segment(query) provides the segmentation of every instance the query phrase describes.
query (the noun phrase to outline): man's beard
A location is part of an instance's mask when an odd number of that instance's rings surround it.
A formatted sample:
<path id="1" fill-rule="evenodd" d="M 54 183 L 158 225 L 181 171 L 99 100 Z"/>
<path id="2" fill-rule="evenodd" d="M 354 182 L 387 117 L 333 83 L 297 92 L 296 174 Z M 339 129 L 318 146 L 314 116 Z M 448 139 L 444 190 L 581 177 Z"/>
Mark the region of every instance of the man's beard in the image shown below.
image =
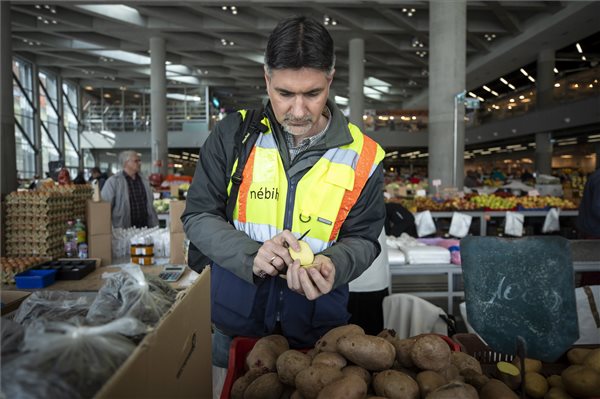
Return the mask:
<path id="1" fill-rule="evenodd" d="M 282 126 L 285 131 L 295 136 L 302 136 L 308 133 L 313 126 L 313 124 L 310 114 L 300 118 L 295 118 L 288 114 L 285 114 L 283 119 Z"/>

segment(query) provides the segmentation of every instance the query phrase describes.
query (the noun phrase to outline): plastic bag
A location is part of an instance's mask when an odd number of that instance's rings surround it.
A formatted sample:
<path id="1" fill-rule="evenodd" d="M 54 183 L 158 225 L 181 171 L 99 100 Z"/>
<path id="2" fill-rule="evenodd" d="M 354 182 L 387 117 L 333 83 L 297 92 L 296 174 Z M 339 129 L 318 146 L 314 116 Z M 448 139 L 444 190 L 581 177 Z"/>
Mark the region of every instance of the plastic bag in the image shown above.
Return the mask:
<path id="1" fill-rule="evenodd" d="M 24 338 L 24 330 L 23 326 L 7 318 L 3 317 L 1 323 L 0 327 L 1 333 L 1 353 L 3 358 L 7 355 L 18 351 L 21 344 Z"/>
<path id="2" fill-rule="evenodd" d="M 454 212 L 453 214 L 449 231 L 449 234 L 454 237 L 462 238 L 468 235 L 469 231 L 472 221 L 472 216 L 462 213 L 458 212 Z"/>
<path id="3" fill-rule="evenodd" d="M 106 276 L 107 281 L 101 289 L 92 304 L 86 317 L 87 322 L 94 325 L 102 324 L 120 317 L 133 317 L 149 325 L 155 325 L 165 312 L 169 310 L 176 298 L 176 291 L 158 277 L 150 276 L 146 277 L 138 266 L 122 267 L 120 272 L 110 274 Z"/>
<path id="4" fill-rule="evenodd" d="M 105 325 L 93 327 L 88 327 L 62 322 L 50 322 L 43 320 L 33 321 L 26 330 L 23 350 L 28 352 L 12 363 L 20 368 L 45 374 L 57 374 L 76 390 L 83 398 L 91 398 L 95 394 L 130 355 L 136 347 L 130 340 L 123 335 L 137 335 L 147 331 L 147 326 L 133 318 L 121 318 Z M 63 397 L 43 395 L 42 397 Z"/>
<path id="5" fill-rule="evenodd" d="M 38 291 L 33 293 L 26 299 L 25 299 L 16 312 L 14 317 L 14 321 L 26 326 L 34 320 L 39 319 L 44 319 L 52 321 L 66 321 L 73 317 L 85 317 L 91 304 L 91 298 L 87 296 L 83 296 L 65 291 Z"/>
<path id="6" fill-rule="evenodd" d="M 551 208 L 545 218 L 542 230 L 543 233 L 548 233 L 558 231 L 560 230 L 560 226 L 559 217 L 560 210 L 556 208 Z"/>
<path id="7" fill-rule="evenodd" d="M 4 398 L 32 399 L 49 398 L 72 399 L 82 399 L 81 395 L 69 384 L 58 375 L 54 373 L 44 373 L 26 368 L 27 365 L 10 363 L 7 365 L 3 365 L 1 377 L 1 392 L 4 396 L 0 396 Z"/>
<path id="8" fill-rule="evenodd" d="M 505 223 L 505 234 L 511 236 L 520 237 L 523 235 L 523 231 L 524 215 L 516 212 L 506 212 Z"/>
<path id="9" fill-rule="evenodd" d="M 426 210 L 427 211 L 420 212 L 415 215 L 415 223 L 417 227 L 417 231 L 418 237 L 422 237 L 436 233 L 437 230 L 430 211 Z"/>

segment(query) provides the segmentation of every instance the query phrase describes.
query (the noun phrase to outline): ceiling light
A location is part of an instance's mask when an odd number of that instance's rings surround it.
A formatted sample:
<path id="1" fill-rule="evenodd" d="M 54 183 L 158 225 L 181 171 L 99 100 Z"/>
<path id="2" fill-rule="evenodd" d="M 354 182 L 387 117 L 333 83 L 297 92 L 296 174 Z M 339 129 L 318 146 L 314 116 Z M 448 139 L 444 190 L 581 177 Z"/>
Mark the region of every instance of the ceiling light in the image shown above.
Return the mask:
<path id="1" fill-rule="evenodd" d="M 582 55 L 581 59 L 584 61 L 587 61 L 586 57 Z"/>
<path id="2" fill-rule="evenodd" d="M 512 90 L 516 90 L 515 86 L 509 83 L 508 85 L 510 89 L 511 88 Z"/>
<path id="3" fill-rule="evenodd" d="M 237 15 L 238 11 L 237 13 L 237 10 L 234 9 L 231 11 L 233 15 Z"/>
<path id="4" fill-rule="evenodd" d="M 483 87 L 483 89 L 489 92 L 491 92 L 491 89 L 485 85 L 481 86 Z"/>
<path id="5" fill-rule="evenodd" d="M 507 84 L 508 84 L 507 80 L 502 77 L 501 76 L 500 80 L 502 83 Z"/>
<path id="6" fill-rule="evenodd" d="M 508 101 L 512 103 L 516 101 L 514 100 L 516 99 L 512 98 Z"/>
<path id="7" fill-rule="evenodd" d="M 521 96 L 520 94 L 519 99 L 524 99 L 525 98 L 522 94 Z"/>
<path id="8" fill-rule="evenodd" d="M 222 10 L 226 11 L 228 8 L 227 6 L 222 6 L 222 8 L 221 6 Z"/>
<path id="9" fill-rule="evenodd" d="M 499 96 L 499 94 L 495 91 L 492 90 L 491 93 L 495 96 Z"/>
<path id="10" fill-rule="evenodd" d="M 554 69 L 554 73 L 557 73 L 558 75 L 559 72 L 557 68 L 555 66 Z"/>
<path id="11" fill-rule="evenodd" d="M 593 84 L 589 84 L 588 86 L 589 88 L 593 88 Z"/>
<path id="12" fill-rule="evenodd" d="M 582 49 L 579 43 L 576 43 L 576 47 L 578 52 L 581 54 L 583 53 Z"/>
<path id="13" fill-rule="evenodd" d="M 477 98 L 480 102 L 484 102 L 485 100 L 481 97 L 477 97 Z"/>
<path id="14" fill-rule="evenodd" d="M 554 87 L 558 87 L 556 88 L 560 87 L 560 82 L 559 84 L 558 82 L 554 84 Z"/>
<path id="15" fill-rule="evenodd" d="M 232 6 L 229 8 L 233 11 L 236 11 L 237 9 L 237 7 L 236 6 Z"/>
<path id="16" fill-rule="evenodd" d="M 531 82 L 535 82 L 535 80 L 532 76 L 528 76 L 528 78 Z"/>
<path id="17" fill-rule="evenodd" d="M 469 95 L 474 98 L 478 98 L 477 97 L 473 92 L 468 92 Z"/>
<path id="18" fill-rule="evenodd" d="M 521 67 L 520 71 L 524 76 L 528 76 L 528 73 L 522 68 Z"/>
<path id="19" fill-rule="evenodd" d="M 86 86 L 83 88 L 87 91 L 92 91 L 93 89 L 93 87 L 91 86 Z"/>

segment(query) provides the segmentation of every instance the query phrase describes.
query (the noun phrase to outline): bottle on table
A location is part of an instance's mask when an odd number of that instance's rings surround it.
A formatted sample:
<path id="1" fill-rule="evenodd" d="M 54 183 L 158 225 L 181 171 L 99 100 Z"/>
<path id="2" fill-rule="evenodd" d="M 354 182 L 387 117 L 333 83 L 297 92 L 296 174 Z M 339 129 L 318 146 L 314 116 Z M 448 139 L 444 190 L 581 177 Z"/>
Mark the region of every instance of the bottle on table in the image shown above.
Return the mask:
<path id="1" fill-rule="evenodd" d="M 77 234 L 74 223 L 71 219 L 67 223 L 67 229 L 65 233 L 63 241 L 64 241 L 64 250 L 66 258 L 72 258 L 77 257 L 78 248 L 77 247 Z"/>

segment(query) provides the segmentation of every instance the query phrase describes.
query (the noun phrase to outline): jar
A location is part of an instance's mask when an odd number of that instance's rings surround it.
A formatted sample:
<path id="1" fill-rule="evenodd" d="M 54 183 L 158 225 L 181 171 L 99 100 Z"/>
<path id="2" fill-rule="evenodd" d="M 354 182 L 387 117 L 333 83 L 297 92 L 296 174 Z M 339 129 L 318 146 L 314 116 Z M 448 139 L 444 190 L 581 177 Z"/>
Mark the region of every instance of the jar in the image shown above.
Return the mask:
<path id="1" fill-rule="evenodd" d="M 137 255 L 131 257 L 131 262 L 136 264 L 143 265 L 153 265 L 154 263 L 154 257 L 152 256 Z"/>

